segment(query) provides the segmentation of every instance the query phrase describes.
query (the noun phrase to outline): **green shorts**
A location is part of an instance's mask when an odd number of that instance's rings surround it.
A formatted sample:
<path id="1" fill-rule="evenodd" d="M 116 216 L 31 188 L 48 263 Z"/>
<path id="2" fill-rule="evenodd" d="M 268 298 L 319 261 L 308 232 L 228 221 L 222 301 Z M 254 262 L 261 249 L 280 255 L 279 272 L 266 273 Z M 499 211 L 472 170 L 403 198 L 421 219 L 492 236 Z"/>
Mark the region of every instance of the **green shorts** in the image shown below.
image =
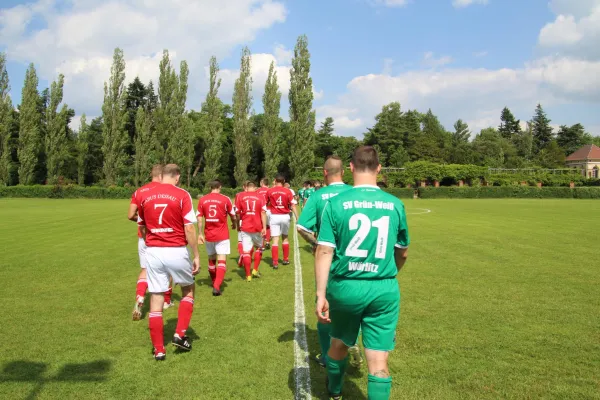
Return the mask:
<path id="1" fill-rule="evenodd" d="M 390 351 L 394 349 L 396 329 L 399 317 L 400 305 L 400 292 L 398 283 L 396 279 L 373 280 L 361 280 L 339 279 L 331 277 L 327 289 L 327 299 L 329 303 L 331 324 L 331 337 L 340 340 L 349 347 L 355 345 L 362 327 L 363 345 L 366 349 L 381 351 Z"/>

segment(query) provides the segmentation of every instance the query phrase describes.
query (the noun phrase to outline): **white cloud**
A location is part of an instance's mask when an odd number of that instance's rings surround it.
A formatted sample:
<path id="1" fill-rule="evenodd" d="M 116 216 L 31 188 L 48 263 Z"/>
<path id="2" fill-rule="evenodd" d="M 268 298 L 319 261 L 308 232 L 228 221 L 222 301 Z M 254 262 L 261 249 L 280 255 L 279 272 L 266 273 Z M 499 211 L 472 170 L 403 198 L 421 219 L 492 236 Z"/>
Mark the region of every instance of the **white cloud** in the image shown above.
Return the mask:
<path id="1" fill-rule="evenodd" d="M 539 44 L 544 48 L 548 48 L 554 50 L 559 50 L 564 54 L 590 59 L 600 59 L 600 46 L 597 45 L 600 41 L 600 0 L 585 0 L 575 1 L 555 0 L 550 2 L 550 8 L 556 15 L 556 19 L 543 27 L 539 35 Z"/>
<path id="2" fill-rule="evenodd" d="M 426 52 L 424 55 L 422 63 L 426 66 L 431 67 L 433 68 L 443 66 L 452 63 L 453 61 L 452 57 L 448 56 L 444 56 L 437 58 L 436 59 L 433 52 Z"/>
<path id="3" fill-rule="evenodd" d="M 408 4 L 410 0 L 374 0 L 374 4 L 376 5 L 380 5 L 393 8 L 396 7 L 402 7 Z"/>
<path id="4" fill-rule="evenodd" d="M 487 5 L 489 2 L 489 0 L 452 0 L 452 5 L 456 8 L 463 8 L 475 4 Z"/>
<path id="5" fill-rule="evenodd" d="M 99 0 L 72 0 L 61 3 L 61 7 L 53 7 L 54 0 L 40 0 L 32 5 L 0 9 L 0 46 L 5 46 L 9 59 L 26 63 L 34 61 L 42 78 L 53 79 L 59 71 L 66 74 L 65 101 L 77 109 L 78 113 L 98 113 L 101 104 L 103 83 L 109 76 L 113 50 L 116 46 L 123 48 L 127 64 L 127 80 L 131 81 L 137 73 L 145 81 L 158 76 L 158 63 L 163 49 L 169 49 L 176 65 L 184 58 L 190 66 L 190 83 L 189 104 L 198 107 L 204 96 L 199 92 L 207 86 L 207 78 L 203 73 L 210 56 L 215 55 L 219 59 L 229 56 L 232 50 L 241 45 L 250 43 L 259 32 L 285 20 L 287 12 L 282 2 L 275 0 L 148 0 L 103 1 Z M 46 27 L 30 32 L 26 28 L 32 20 Z M 278 56 L 283 57 L 285 53 L 280 50 Z"/>
<path id="6" fill-rule="evenodd" d="M 498 125 L 500 112 L 507 104 L 520 119 L 529 119 L 537 103 L 549 106 L 585 100 L 600 103 L 600 62 L 583 61 L 566 58 L 545 58 L 527 64 L 517 69 L 493 69 L 447 68 L 439 71 L 425 70 L 410 71 L 395 76 L 372 74 L 356 77 L 348 83 L 347 90 L 335 104 L 317 109 L 319 119 L 326 118 L 328 110 L 338 110 L 338 118 L 344 116 L 354 121 L 359 120 L 363 123 L 348 127 L 340 133 L 359 135 L 374 123 L 374 116 L 380 111 L 382 106 L 393 101 L 400 101 L 404 110 L 415 108 L 423 112 L 431 107 L 448 129 L 458 117 L 468 121 L 474 131 L 485 127 Z"/>
<path id="7" fill-rule="evenodd" d="M 486 57 L 488 55 L 488 51 L 479 51 L 479 52 L 472 53 L 474 57 L 479 58 Z"/>
<path id="8" fill-rule="evenodd" d="M 292 50 L 287 49 L 284 45 L 278 44 L 276 46 L 274 50 L 274 55 L 276 60 L 278 64 L 290 64 L 292 60 L 294 53 Z"/>

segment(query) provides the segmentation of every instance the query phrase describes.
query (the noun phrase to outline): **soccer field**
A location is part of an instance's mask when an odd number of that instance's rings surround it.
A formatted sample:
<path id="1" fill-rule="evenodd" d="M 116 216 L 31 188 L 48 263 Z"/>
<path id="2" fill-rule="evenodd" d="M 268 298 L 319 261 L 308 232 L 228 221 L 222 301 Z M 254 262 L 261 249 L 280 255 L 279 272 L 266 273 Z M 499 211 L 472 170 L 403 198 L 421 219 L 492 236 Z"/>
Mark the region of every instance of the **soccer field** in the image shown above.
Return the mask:
<path id="1" fill-rule="evenodd" d="M 138 270 L 136 226 L 126 219 L 128 201 L 92 200 L 0 199 L 0 272 L 2 309 L 0 323 L 0 399 L 131 399 L 292 399 L 297 386 L 294 376 L 294 308 L 295 287 L 294 264 L 272 271 L 268 250 L 261 266 L 263 277 L 246 283 L 236 265 L 234 240 L 222 297 L 212 297 L 204 250 L 201 271 L 197 279 L 195 311 L 189 332 L 194 348 L 191 353 L 177 354 L 168 346 L 167 362 L 157 363 L 152 357 L 146 317 L 140 322 L 130 321 Z M 536 398 L 579 399 L 600 398 L 600 264 L 599 251 L 600 201 L 577 200 L 406 200 L 412 242 L 407 263 L 399 278 L 403 295 L 396 351 L 391 354 L 390 367 L 394 380 L 392 399 L 455 399 Z M 300 247 L 309 353 L 317 352 L 318 347 L 315 327 L 313 257 L 302 241 Z M 351 369 L 344 390 L 344 399 L 366 399 L 366 366 L 359 370 Z M 325 398 L 324 370 L 310 362 L 311 394 L 314 399 Z M 176 307 L 165 312 L 165 339 L 172 337 L 177 317 Z M 173 298 L 179 303 L 179 288 Z"/>

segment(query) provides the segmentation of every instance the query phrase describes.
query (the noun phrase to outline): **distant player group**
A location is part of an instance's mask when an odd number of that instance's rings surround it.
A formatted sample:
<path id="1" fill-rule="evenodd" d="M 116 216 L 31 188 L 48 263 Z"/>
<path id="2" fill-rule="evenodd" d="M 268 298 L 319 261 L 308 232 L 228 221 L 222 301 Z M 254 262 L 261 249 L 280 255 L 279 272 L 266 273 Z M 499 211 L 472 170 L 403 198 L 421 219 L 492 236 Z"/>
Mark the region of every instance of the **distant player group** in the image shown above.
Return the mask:
<path id="1" fill-rule="evenodd" d="M 195 291 L 194 278 L 200 269 L 198 244 L 206 246 L 213 296 L 221 296 L 227 258 L 230 254 L 229 219 L 232 228 L 238 231 L 238 266 L 244 267 L 247 282 L 261 277 L 259 270 L 263 251 L 271 249 L 273 269 L 279 269 L 279 248 L 281 244 L 283 265 L 288 265 L 290 252 L 288 236 L 292 214 L 297 220 L 297 231 L 312 246 L 315 260 L 317 330 L 322 353 L 315 358 L 327 371 L 327 388 L 331 399 L 340 400 L 350 352 L 355 359 L 361 357 L 356 344 L 361 333 L 369 372 L 368 381 L 369 400 L 389 399 L 392 383 L 387 364 L 388 354 L 394 347 L 400 304 L 400 294 L 396 275 L 406 261 L 409 238 L 404 205 L 399 199 L 381 190 L 376 183 L 380 168 L 377 153 L 371 146 L 361 146 L 355 150 L 350 166 L 356 186 L 352 187 L 343 183 L 343 165 L 339 158 L 330 156 L 322 170 L 327 187 L 320 189 L 320 182 L 305 182 L 297 197 L 282 175 L 277 175 L 270 188 L 266 179 L 262 180 L 259 187 L 252 181 L 246 182 L 233 201 L 221 193 L 221 182 L 209 182 L 210 193 L 200 198 L 196 213 L 189 193 L 178 187 L 180 172 L 178 165 L 155 166 L 152 171 L 152 181 L 137 190 L 132 196 L 128 218 L 138 223 L 138 250 L 141 269 L 137 284 L 133 320 L 141 319 L 146 290 L 150 293 L 149 324 L 154 358 L 161 361 L 166 359 L 162 312 L 173 305 L 170 298 L 173 283 L 183 289 L 172 345 L 188 352 L 193 346 L 185 334 L 192 318 Z M 302 215 L 298 215 L 298 201 L 303 208 Z M 195 222 L 200 230 L 196 234 Z"/>

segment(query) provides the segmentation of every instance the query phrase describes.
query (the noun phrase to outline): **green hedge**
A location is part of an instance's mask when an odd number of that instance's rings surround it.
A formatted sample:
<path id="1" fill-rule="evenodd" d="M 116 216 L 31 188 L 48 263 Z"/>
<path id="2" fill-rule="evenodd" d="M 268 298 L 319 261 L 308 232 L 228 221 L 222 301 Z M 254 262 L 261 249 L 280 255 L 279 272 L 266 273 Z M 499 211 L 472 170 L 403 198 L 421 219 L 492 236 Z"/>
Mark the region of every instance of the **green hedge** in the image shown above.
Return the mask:
<path id="1" fill-rule="evenodd" d="M 544 187 L 540 188 L 527 186 L 515 186 L 487 187 L 445 187 L 435 188 L 427 187 L 418 189 L 419 198 L 423 199 L 452 198 L 460 199 L 471 198 L 483 199 L 488 198 L 535 198 L 539 199 L 546 198 L 569 198 L 592 199 L 600 199 L 600 188 L 590 187 L 582 187 L 571 189 L 567 187 Z"/>
<path id="2" fill-rule="evenodd" d="M 415 193 L 415 189 L 399 188 L 386 188 L 385 191 L 399 198 L 404 199 L 411 199 L 413 198 Z"/>

